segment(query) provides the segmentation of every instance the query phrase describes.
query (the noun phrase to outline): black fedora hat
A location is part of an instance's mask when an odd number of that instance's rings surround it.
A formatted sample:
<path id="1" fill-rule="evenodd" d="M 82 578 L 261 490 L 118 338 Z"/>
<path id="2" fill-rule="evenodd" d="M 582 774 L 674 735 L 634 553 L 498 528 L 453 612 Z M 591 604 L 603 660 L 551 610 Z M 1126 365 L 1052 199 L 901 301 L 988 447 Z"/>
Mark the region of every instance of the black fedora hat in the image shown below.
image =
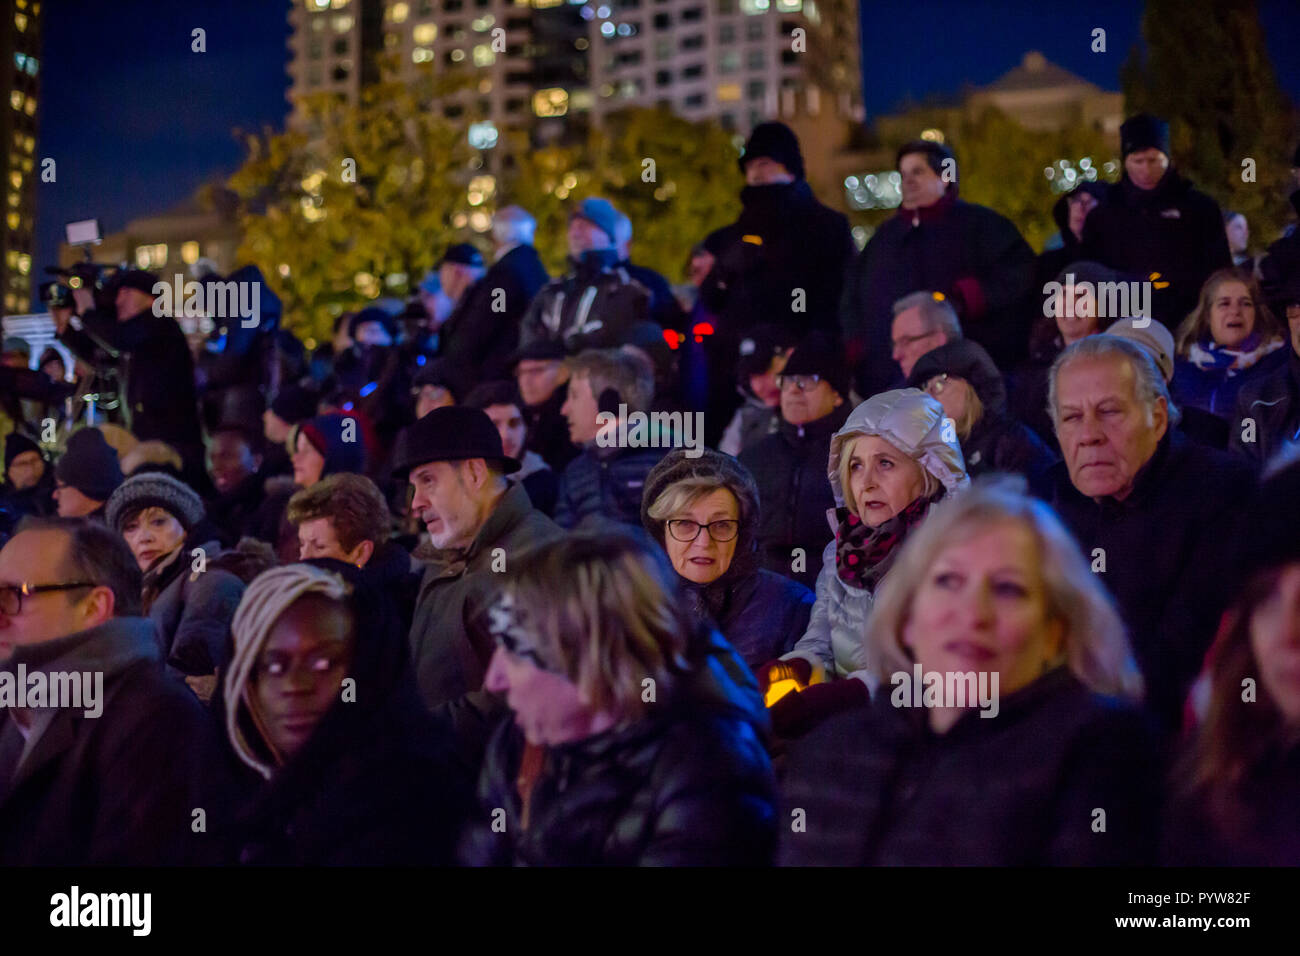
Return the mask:
<path id="1" fill-rule="evenodd" d="M 484 410 L 462 406 L 449 406 L 434 409 L 401 432 L 394 453 L 393 476 L 403 481 L 413 468 L 435 461 L 457 461 L 482 458 L 497 466 L 506 475 L 521 469 L 520 461 L 505 455 L 500 435 Z"/>

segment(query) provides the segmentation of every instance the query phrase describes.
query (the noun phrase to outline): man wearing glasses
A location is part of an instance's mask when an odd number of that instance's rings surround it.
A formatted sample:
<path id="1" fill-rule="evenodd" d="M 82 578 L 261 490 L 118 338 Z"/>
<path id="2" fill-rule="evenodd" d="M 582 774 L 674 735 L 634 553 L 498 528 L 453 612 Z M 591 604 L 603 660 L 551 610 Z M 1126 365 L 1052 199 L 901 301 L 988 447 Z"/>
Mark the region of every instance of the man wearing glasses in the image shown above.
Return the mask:
<path id="1" fill-rule="evenodd" d="M 892 357 L 902 370 L 903 380 L 909 377 L 918 359 L 932 350 L 962 338 L 961 326 L 956 312 L 941 293 L 921 291 L 903 297 L 894 303 L 891 330 Z"/>
<path id="2" fill-rule="evenodd" d="M 0 865 L 145 865 L 196 862 L 210 859 L 209 814 L 220 806 L 221 793 L 206 786 L 219 781 L 221 764 L 214 725 L 186 685 L 165 675 L 158 639 L 151 621 L 140 616 L 140 572 L 123 539 L 98 523 L 82 519 L 52 518 L 27 521 L 0 552 L 0 669 L 11 682 L 23 674 L 29 689 L 38 673 L 49 688 L 69 676 L 91 674 L 100 690 L 95 708 L 11 705 L 0 707 Z"/>
<path id="3" fill-rule="evenodd" d="M 794 350 L 777 381 L 780 388 L 781 421 L 778 430 L 741 453 L 740 461 L 753 475 L 759 490 L 761 521 L 758 537 L 763 567 L 814 588 L 823 550 L 832 535 L 826 514 L 834 505 L 827 474 L 830 440 L 851 411 L 849 375 L 839 348 L 823 333 L 812 333 Z"/>

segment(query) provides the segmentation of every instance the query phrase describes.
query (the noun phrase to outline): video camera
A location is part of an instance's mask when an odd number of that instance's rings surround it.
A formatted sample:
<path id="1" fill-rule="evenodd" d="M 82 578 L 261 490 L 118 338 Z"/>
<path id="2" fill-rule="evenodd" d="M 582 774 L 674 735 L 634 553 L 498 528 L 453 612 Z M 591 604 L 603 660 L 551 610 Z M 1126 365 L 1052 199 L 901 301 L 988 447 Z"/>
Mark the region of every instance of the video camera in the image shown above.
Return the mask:
<path id="1" fill-rule="evenodd" d="M 84 287 L 91 289 L 97 308 L 111 311 L 116 290 L 112 283 L 112 276 L 118 271 L 119 266 L 93 262 L 90 249 L 101 242 L 98 219 L 91 219 L 67 223 L 65 227 L 65 237 L 69 245 L 82 247 L 86 258 L 84 262 L 78 263 L 68 268 L 54 266 L 46 267 L 45 272 L 62 277 L 63 282 L 58 279 L 41 284 L 38 291 L 40 300 L 47 308 L 72 307 L 74 303 L 73 290 Z"/>

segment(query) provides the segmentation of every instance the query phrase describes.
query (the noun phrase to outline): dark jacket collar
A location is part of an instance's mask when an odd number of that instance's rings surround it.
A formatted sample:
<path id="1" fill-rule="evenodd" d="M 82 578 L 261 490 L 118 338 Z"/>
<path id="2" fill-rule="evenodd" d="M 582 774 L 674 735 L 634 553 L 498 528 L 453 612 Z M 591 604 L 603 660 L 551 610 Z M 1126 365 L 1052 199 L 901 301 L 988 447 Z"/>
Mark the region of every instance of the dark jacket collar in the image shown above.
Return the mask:
<path id="1" fill-rule="evenodd" d="M 954 208 L 958 200 L 958 190 L 955 184 L 950 184 L 948 189 L 940 199 L 928 206 L 915 209 L 906 209 L 901 207 L 896 215 L 900 219 L 904 220 L 915 226 L 925 223 L 935 222 L 946 216 L 950 210 Z"/>
<path id="2" fill-rule="evenodd" d="M 795 444 L 817 441 L 824 438 L 828 439 L 843 426 L 852 409 L 847 399 L 827 415 L 801 426 L 792 425 L 781 417 L 778 430 L 788 443 Z"/>

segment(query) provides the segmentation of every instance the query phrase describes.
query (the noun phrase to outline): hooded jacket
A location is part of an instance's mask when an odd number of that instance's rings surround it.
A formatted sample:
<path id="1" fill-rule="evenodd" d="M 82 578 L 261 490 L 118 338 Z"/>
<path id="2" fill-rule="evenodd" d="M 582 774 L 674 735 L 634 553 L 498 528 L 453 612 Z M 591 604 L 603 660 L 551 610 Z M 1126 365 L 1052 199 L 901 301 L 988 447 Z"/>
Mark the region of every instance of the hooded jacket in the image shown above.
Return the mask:
<path id="1" fill-rule="evenodd" d="M 1230 448 L 1261 466 L 1282 446 L 1300 440 L 1300 358 L 1292 347 L 1285 349 L 1286 361 L 1266 375 L 1258 377 L 1243 385 L 1237 399 L 1236 414 L 1230 424 Z M 1254 423 L 1253 441 L 1243 441 L 1243 437 L 1251 434 L 1246 424 L 1247 419 Z"/>
<path id="2" fill-rule="evenodd" d="M 90 672 L 103 675 L 100 715 L 89 719 L 82 708 L 57 708 L 37 737 L 35 724 L 27 752 L 10 781 L 0 780 L 0 864 L 18 866 L 170 865 L 211 862 L 217 858 L 213 843 L 192 831 L 193 809 L 207 808 L 209 830 L 217 828 L 229 795 L 214 722 L 183 683 L 164 672 L 153 624 L 143 617 L 113 618 L 96 627 L 49 641 L 16 647 L 3 670 L 13 673 L 23 664 L 28 672 Z M 23 740 L 7 709 L 0 709 L 0 754 Z"/>
<path id="3" fill-rule="evenodd" d="M 1081 258 L 1093 260 L 1120 271 L 1145 276 L 1157 271 L 1168 287 L 1152 289 L 1152 315 L 1173 331 L 1196 306 L 1202 285 L 1213 271 L 1233 265 L 1218 204 L 1171 168 L 1153 190 L 1139 190 L 1126 175 L 1111 187 L 1104 202 L 1091 212 L 1085 224 Z"/>
<path id="4" fill-rule="evenodd" d="M 220 557 L 220 542 L 213 540 L 199 545 L 183 544 L 175 559 L 176 570 L 149 607 L 148 614 L 158 631 L 166 662 L 183 674 L 193 676 L 209 676 L 227 663 L 231 650 L 230 624 L 244 592 L 244 582 L 228 571 L 207 565 Z M 196 566 L 191 556 L 196 546 L 204 555 L 202 569 Z"/>
<path id="5" fill-rule="evenodd" d="M 265 572 L 278 578 L 273 589 L 250 590 L 263 606 L 242 605 L 235 622 L 236 650 L 225 680 L 221 704 L 229 745 L 244 771 L 242 800 L 227 851 L 233 863 L 285 865 L 443 865 L 451 863 L 472 798 L 472 785 L 465 768 L 456 763 L 449 738 L 421 706 L 414 686 L 407 649 L 394 606 L 364 572 L 341 562 L 322 559 Z M 338 699 L 297 754 L 281 763 L 259 731 L 248 706 L 256 664 L 276 619 L 306 592 L 344 600 L 357 625 L 349 675 L 355 682 L 355 699 Z M 304 564 L 312 567 L 307 574 L 334 582 L 327 587 L 305 581 Z M 279 613 L 269 613 L 272 600 L 279 605 Z"/>
<path id="6" fill-rule="evenodd" d="M 930 378 L 942 374 L 960 377 L 971 385 L 983 406 L 983 413 L 961 445 L 967 474 L 972 479 L 989 472 L 1011 472 L 1025 476 L 1033 493 L 1044 500 L 1051 499 L 1052 488 L 1049 472 L 1057 458 L 1030 428 L 1008 415 L 1006 390 L 1002 376 L 985 350 L 970 340 L 957 340 L 931 350 L 918 359 L 908 380 L 908 387 L 921 389 Z"/>
<path id="7" fill-rule="evenodd" d="M 642 719 L 580 741 L 547 749 L 541 775 L 532 788 L 528 828 L 521 823 L 521 800 L 516 784 L 524 738 L 511 720 L 502 722 L 489 745 L 479 782 L 480 817 L 486 822 L 497 807 L 505 810 L 505 827 L 478 826 L 467 843 L 462 861 L 475 865 L 762 866 L 771 864 L 778 824 L 774 812 L 774 779 L 765 746 L 769 723 L 755 680 L 718 632 L 702 624 L 687 651 L 691 669 L 682 675 L 667 700 Z"/>
<path id="8" fill-rule="evenodd" d="M 841 456 L 848 441 L 873 434 L 889 442 L 939 480 L 947 494 L 955 493 L 969 486 L 959 445 L 942 439 L 943 414 L 938 402 L 914 388 L 881 393 L 856 407 L 831 441 L 826 472 L 836 508 L 845 507 L 845 491 L 839 477 Z M 836 543 L 833 538 L 826 546 L 816 588 L 816 600 L 807 632 L 783 659 L 799 658 L 835 677 L 855 676 L 865 681 L 873 693 L 878 682 L 864 637 L 873 599 L 872 592 L 849 586 L 838 576 L 836 566 Z"/>
<path id="9" fill-rule="evenodd" d="M 1053 206 L 1052 217 L 1058 227 L 1061 243 L 1059 247 L 1045 250 L 1037 256 L 1038 282 L 1040 286 L 1055 279 L 1064 268 L 1081 259 L 1082 240 L 1076 237 L 1069 227 L 1069 199 L 1079 192 L 1089 193 L 1098 203 L 1103 202 L 1110 185 L 1102 182 L 1084 182 L 1067 193 L 1063 194 Z"/>
<path id="10" fill-rule="evenodd" d="M 688 478 L 702 478 L 730 491 L 739 505 L 739 528 L 730 565 L 717 580 L 703 585 L 678 577 L 697 617 L 717 627 L 751 669 L 791 649 L 806 629 L 813 604 L 813 592 L 799 583 L 759 567 L 756 535 L 759 513 L 759 495 L 753 479 L 744 466 L 727 455 L 707 449 L 697 458 L 688 457 L 684 448 L 670 452 L 647 476 L 641 511 L 642 522 L 647 531 L 666 549 L 665 522 L 652 519 L 648 512 L 658 498 L 674 484 Z"/>
<path id="11" fill-rule="evenodd" d="M 793 425 L 782 418 L 776 431 L 740 454 L 739 461 L 753 476 L 759 492 L 760 514 L 758 537 L 761 564 L 766 568 L 810 587 L 815 583 L 820 569 L 817 558 L 831 534 L 825 515 L 833 503 L 832 491 L 825 479 L 825 465 L 832 437 L 845 423 L 850 411 L 847 401 L 822 418 L 802 425 Z M 803 552 L 804 570 L 793 570 L 796 547 Z"/>

